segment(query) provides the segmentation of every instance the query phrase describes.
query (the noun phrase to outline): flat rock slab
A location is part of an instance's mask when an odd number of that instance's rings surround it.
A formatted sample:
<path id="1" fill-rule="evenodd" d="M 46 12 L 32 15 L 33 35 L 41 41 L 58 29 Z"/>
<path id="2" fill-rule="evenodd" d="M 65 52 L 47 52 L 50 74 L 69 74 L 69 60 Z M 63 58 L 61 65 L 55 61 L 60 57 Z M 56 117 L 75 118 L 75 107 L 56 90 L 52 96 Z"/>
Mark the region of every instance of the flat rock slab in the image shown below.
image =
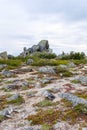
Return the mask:
<path id="1" fill-rule="evenodd" d="M 79 104 L 87 105 L 87 100 L 86 100 L 82 98 L 80 98 L 72 94 L 68 93 L 62 93 L 58 95 L 60 96 L 60 97 L 68 100 L 72 102 L 74 106 L 78 105 Z"/>

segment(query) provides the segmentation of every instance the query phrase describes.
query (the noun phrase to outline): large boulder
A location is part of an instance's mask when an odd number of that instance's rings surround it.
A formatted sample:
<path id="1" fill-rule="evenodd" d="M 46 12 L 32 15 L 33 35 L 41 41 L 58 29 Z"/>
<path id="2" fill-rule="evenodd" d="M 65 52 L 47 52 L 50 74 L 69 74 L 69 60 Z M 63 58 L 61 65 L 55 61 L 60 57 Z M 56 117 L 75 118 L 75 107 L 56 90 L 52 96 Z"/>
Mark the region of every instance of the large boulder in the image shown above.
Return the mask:
<path id="1" fill-rule="evenodd" d="M 51 51 L 53 50 L 49 49 L 49 45 L 48 40 L 42 40 L 36 45 L 34 45 L 30 48 L 26 49 L 26 47 L 24 47 L 23 52 L 19 55 L 25 57 L 29 55 L 29 54 L 33 54 L 35 52 L 41 52 L 45 51 L 51 53 L 53 52 Z"/>
<path id="2" fill-rule="evenodd" d="M 41 52 L 49 49 L 49 45 L 48 40 L 41 40 L 38 45 L 39 45 L 39 49 Z"/>
<path id="3" fill-rule="evenodd" d="M 35 52 L 41 51 L 39 49 L 39 45 L 33 45 L 32 47 L 32 51 Z"/>
<path id="4" fill-rule="evenodd" d="M 0 59 L 8 59 L 7 52 L 5 51 L 1 53 L 0 54 Z"/>

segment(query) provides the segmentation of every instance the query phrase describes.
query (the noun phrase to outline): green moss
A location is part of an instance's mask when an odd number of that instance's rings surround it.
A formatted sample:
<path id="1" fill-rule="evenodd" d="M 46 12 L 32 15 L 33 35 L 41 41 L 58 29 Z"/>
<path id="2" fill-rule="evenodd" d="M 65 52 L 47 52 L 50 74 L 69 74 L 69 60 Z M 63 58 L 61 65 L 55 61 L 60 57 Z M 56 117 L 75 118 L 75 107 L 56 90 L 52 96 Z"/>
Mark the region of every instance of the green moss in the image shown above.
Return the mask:
<path id="1" fill-rule="evenodd" d="M 0 64 L 7 64 L 7 66 L 8 64 L 7 69 L 13 69 L 20 66 L 22 63 L 23 62 L 19 59 L 10 59 L 6 60 L 0 60 Z"/>
<path id="2" fill-rule="evenodd" d="M 71 82 L 75 84 L 77 84 L 81 82 L 77 80 L 76 80 L 72 80 Z"/>
<path id="3" fill-rule="evenodd" d="M 64 107 L 72 107 L 73 106 L 72 102 L 69 101 L 65 99 L 62 99 L 61 102 L 63 102 Z"/>
<path id="4" fill-rule="evenodd" d="M 64 72 L 63 75 L 65 77 L 72 77 L 73 76 L 72 72 L 68 71 L 66 72 Z"/>
<path id="5" fill-rule="evenodd" d="M 28 116 L 27 120 L 28 118 L 29 122 L 31 120 L 32 121 L 31 124 L 33 125 L 37 125 L 42 124 L 40 125 L 47 124 L 48 124 L 52 126 L 52 125 L 56 123 L 58 119 L 61 115 L 61 111 L 57 110 L 49 109 L 50 110 L 43 111 L 39 111 L 36 115 L 32 115 Z"/>
<path id="6" fill-rule="evenodd" d="M 0 97 L 0 110 L 4 109 L 7 104 L 6 97 L 5 95 L 4 95 Z"/>
<path id="7" fill-rule="evenodd" d="M 34 105 L 35 106 L 41 107 L 52 106 L 54 104 L 50 101 L 48 100 L 44 100 Z"/>
<path id="8" fill-rule="evenodd" d="M 0 122 L 2 122 L 5 118 L 3 115 L 0 115 Z"/>
<path id="9" fill-rule="evenodd" d="M 43 124 L 41 130 L 51 130 L 52 127 L 51 126 L 47 124 Z"/>
<path id="10" fill-rule="evenodd" d="M 86 114 L 87 116 L 87 105 L 79 104 L 78 105 L 74 107 L 74 110 L 80 113 Z"/>
<path id="11" fill-rule="evenodd" d="M 68 69 L 61 67 L 57 66 L 59 67 L 56 67 L 56 73 L 58 74 L 62 73 L 62 76 L 66 77 L 70 77 L 73 76 L 72 71 L 71 73 Z"/>
<path id="12" fill-rule="evenodd" d="M 24 104 L 24 98 L 23 100 L 22 96 L 20 96 L 15 100 L 9 101 L 6 103 L 10 104 L 21 105 L 23 102 Z"/>
<path id="13" fill-rule="evenodd" d="M 33 105 L 33 106 L 42 107 L 51 106 L 55 106 L 59 104 L 59 102 L 53 102 L 46 99 L 38 103 Z"/>
<path id="14" fill-rule="evenodd" d="M 64 112 L 64 116 L 62 116 L 62 119 L 65 121 L 69 122 L 71 124 L 79 123 L 79 122 L 84 120 L 84 122 L 87 122 L 87 106 L 81 105 L 83 104 L 78 104 L 78 105 L 72 108 L 67 110 Z"/>

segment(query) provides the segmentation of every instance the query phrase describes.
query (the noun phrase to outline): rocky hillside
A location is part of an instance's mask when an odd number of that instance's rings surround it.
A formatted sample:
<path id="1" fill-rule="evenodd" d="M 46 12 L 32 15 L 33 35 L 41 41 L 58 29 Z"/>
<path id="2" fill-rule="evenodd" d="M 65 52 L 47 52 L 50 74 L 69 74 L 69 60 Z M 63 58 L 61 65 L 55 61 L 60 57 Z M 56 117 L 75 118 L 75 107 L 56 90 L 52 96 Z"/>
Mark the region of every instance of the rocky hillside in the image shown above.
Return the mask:
<path id="1" fill-rule="evenodd" d="M 87 128 L 87 60 L 83 59 L 84 60 L 61 60 L 57 58 L 55 54 L 43 52 L 43 49 L 40 49 L 41 53 L 39 54 L 32 55 L 26 58 L 22 57 L 17 57 L 12 59 L 6 60 L 0 60 L 0 130 L 86 130 Z M 48 42 L 47 44 L 47 48 L 43 48 L 47 50 L 49 49 Z M 39 45 L 42 45 L 40 41 Z"/>

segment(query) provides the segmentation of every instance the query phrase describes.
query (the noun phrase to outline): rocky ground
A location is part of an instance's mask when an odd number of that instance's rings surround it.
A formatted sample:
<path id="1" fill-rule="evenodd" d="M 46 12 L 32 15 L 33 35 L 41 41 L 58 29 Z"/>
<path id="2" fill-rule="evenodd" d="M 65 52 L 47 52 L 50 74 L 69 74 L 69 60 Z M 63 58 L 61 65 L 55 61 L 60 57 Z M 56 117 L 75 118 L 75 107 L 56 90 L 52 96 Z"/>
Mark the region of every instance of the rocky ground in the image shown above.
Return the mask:
<path id="1" fill-rule="evenodd" d="M 55 73 L 55 69 L 52 67 L 39 67 L 23 66 L 19 68 L 9 71 L 7 71 L 3 70 L 0 75 L 0 130 L 86 130 L 87 128 L 87 66 L 81 65 L 79 66 L 73 66 L 69 68 L 73 75 L 71 77 L 67 77 L 63 76 L 62 72 L 58 74 Z M 66 66 L 61 66 L 64 67 Z"/>

